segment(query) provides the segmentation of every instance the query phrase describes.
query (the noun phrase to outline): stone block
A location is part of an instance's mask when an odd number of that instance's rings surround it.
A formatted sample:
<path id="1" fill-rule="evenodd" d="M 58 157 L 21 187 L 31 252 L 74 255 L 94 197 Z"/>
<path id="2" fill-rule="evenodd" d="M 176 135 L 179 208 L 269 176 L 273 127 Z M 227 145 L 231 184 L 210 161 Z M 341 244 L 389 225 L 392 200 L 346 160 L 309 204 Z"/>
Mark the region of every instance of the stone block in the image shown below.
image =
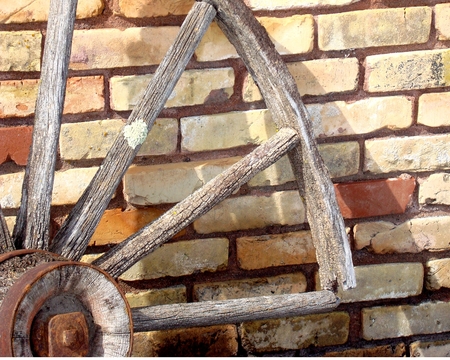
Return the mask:
<path id="1" fill-rule="evenodd" d="M 373 340 L 393 338 L 423 334 L 436 334 L 450 331 L 450 323 L 446 321 L 450 307 L 450 303 L 439 301 L 435 302 L 425 302 L 418 305 L 382 306 L 362 309 L 362 337 L 366 340 Z"/>
<path id="2" fill-rule="evenodd" d="M 164 106 L 169 108 L 173 107 L 199 105 L 206 103 L 220 103 L 228 100 L 233 93 L 234 81 L 234 72 L 232 68 L 220 68 L 218 69 L 188 70 L 183 72 L 168 100 Z M 133 75 L 131 76 L 120 76 L 112 77 L 110 81 L 111 93 L 111 108 L 118 111 L 124 111 L 131 110 L 137 105 L 143 94 L 153 75 Z"/>
<path id="3" fill-rule="evenodd" d="M 294 79 L 301 95 L 325 95 L 331 93 L 338 93 L 356 90 L 358 84 L 359 74 L 359 69 L 358 60 L 354 58 L 343 59 L 339 58 L 321 59 L 299 62 L 286 63 L 287 67 Z M 243 100 L 246 102 L 261 101 L 262 97 L 257 86 L 249 74 L 244 81 L 243 92 Z"/>
<path id="4" fill-rule="evenodd" d="M 399 8 L 377 9 L 346 12 L 336 14 L 318 15 L 318 44 L 320 49 L 326 51 L 383 46 L 393 46 L 424 43 L 428 41 L 431 28 L 432 9 L 429 7 L 412 7 L 408 8 Z"/>
<path id="5" fill-rule="evenodd" d="M 26 165 L 28 157 L 29 151 L 32 141 L 32 134 L 33 128 L 30 126 L 25 126 L 21 127 L 10 127 L 0 128 L 0 164 L 9 161 L 14 161 L 18 165 Z"/>
<path id="6" fill-rule="evenodd" d="M 213 283 L 194 285 L 194 301 L 207 301 L 224 300 L 253 297 L 277 295 L 300 293 L 306 291 L 307 283 L 304 273 L 295 273 L 293 274 L 285 274 L 272 277 L 267 277 L 254 279 L 236 280 Z"/>
<path id="7" fill-rule="evenodd" d="M 250 322 L 243 323 L 240 327 L 240 332 L 244 349 L 250 353 L 261 353 L 288 350 L 302 349 L 311 346 L 319 347 L 344 344 L 348 338 L 350 317 L 346 312 L 332 312 L 323 314 L 316 314 L 298 317 L 271 320 Z"/>
<path id="8" fill-rule="evenodd" d="M 448 250 L 450 246 L 447 235 L 450 228 L 450 217 L 444 216 L 431 217 L 412 219 L 397 225 L 386 221 L 356 224 L 354 229 L 356 249 L 361 249 L 367 247 L 372 251 L 379 254 L 390 253 L 418 253 L 424 251 L 443 251 Z"/>
<path id="9" fill-rule="evenodd" d="M 61 157 L 66 160 L 74 160 L 104 158 L 114 142 L 117 136 L 125 124 L 122 120 L 100 120 L 81 123 L 74 123 L 62 124 L 59 143 L 60 147 Z M 176 119 L 157 119 L 154 124 L 146 140 L 142 145 L 137 156 L 156 155 L 160 155 L 172 153 L 176 151 L 178 132 L 178 123 Z"/>
<path id="10" fill-rule="evenodd" d="M 183 303 L 187 303 L 186 291 L 186 287 L 182 285 L 167 288 L 157 289 L 153 289 L 130 293 L 126 293 L 126 298 L 131 308 L 138 307 L 142 307 L 162 305 Z"/>
<path id="11" fill-rule="evenodd" d="M 427 50 L 425 51 L 420 51 L 396 53 L 368 56 L 365 63 L 366 73 L 364 89 L 369 92 L 401 91 L 419 89 L 438 88 L 450 85 L 450 51 L 446 50 Z"/>
<path id="12" fill-rule="evenodd" d="M 450 135 L 446 134 L 441 134 L 437 135 L 423 136 L 400 137 L 366 140 L 365 143 L 365 154 L 364 171 L 368 171 L 374 173 L 385 173 L 403 171 L 434 171 L 450 168 L 450 152 L 448 151 L 450 142 Z"/>
<path id="13" fill-rule="evenodd" d="M 298 265 L 316 262 L 316 255 L 310 231 L 299 231 L 290 233 L 256 236 L 240 237 L 236 239 L 237 255 L 238 265 L 241 269 L 248 270 L 254 270 L 277 266 Z M 254 256 L 258 253 L 258 257 Z"/>
<path id="14" fill-rule="evenodd" d="M 233 325 L 223 325 L 221 326 L 202 327 L 196 328 L 180 329 L 165 331 L 139 332 L 134 334 L 133 348 L 132 357 L 177 357 L 229 357 L 237 355 L 238 347 L 238 336 L 236 327 Z"/>
<path id="15" fill-rule="evenodd" d="M 419 106 L 417 123 L 431 127 L 450 126 L 450 92 L 443 92 L 441 93 L 432 93 L 422 94 L 419 98 Z"/>
<path id="16" fill-rule="evenodd" d="M 164 244 L 153 252 L 142 259 L 126 271 L 126 272 L 119 276 L 120 279 L 128 281 L 154 279 L 169 276 L 175 277 L 194 274 L 194 273 L 222 271 L 226 269 L 228 265 L 228 251 L 229 243 L 227 238 L 211 238 L 207 239 L 183 241 L 174 243 Z"/>
<path id="17" fill-rule="evenodd" d="M 201 217 L 194 222 L 194 229 L 199 233 L 204 234 L 216 232 L 222 232 L 258 228 L 262 228 L 274 225 L 288 225 L 301 224 L 306 220 L 305 215 L 305 209 L 302 201 L 300 198 L 298 191 L 285 191 L 274 193 L 268 196 L 245 196 L 226 199 L 217 205 L 206 214 Z"/>
<path id="18" fill-rule="evenodd" d="M 36 71 L 40 71 L 42 34 L 38 31 L 11 31 L 13 32 L 0 31 L 0 71 L 18 71 L 23 72 Z"/>
<path id="19" fill-rule="evenodd" d="M 48 21 L 48 14 L 50 6 L 50 0 L 35 0 L 30 2 L 29 0 L 17 0 L 15 1 L 4 1 L 0 10 L 0 23 L 6 24 L 17 23 L 39 22 Z M 77 6 L 76 19 L 83 19 L 98 16 L 104 11 L 104 0 L 79 0 Z"/>
<path id="20" fill-rule="evenodd" d="M 356 281 L 357 285 L 355 288 L 344 291 L 339 287 L 337 295 L 340 299 L 342 303 L 349 303 L 385 299 L 404 298 L 421 294 L 423 286 L 424 271 L 422 263 L 396 263 L 390 264 L 368 265 L 355 267 Z M 321 289 L 320 285 L 317 281 L 317 290 Z"/>
<path id="21" fill-rule="evenodd" d="M 75 30 L 74 32 L 70 64 L 70 68 L 74 70 L 80 70 L 155 65 L 159 64 L 172 44 L 179 31 L 179 27 L 173 26 L 164 26 L 162 27 L 134 27 L 123 30 L 111 28 L 82 30 Z"/>
<path id="22" fill-rule="evenodd" d="M 450 205 L 450 174 L 446 173 L 436 173 L 432 174 L 420 184 L 419 191 L 419 203 L 424 204 Z"/>

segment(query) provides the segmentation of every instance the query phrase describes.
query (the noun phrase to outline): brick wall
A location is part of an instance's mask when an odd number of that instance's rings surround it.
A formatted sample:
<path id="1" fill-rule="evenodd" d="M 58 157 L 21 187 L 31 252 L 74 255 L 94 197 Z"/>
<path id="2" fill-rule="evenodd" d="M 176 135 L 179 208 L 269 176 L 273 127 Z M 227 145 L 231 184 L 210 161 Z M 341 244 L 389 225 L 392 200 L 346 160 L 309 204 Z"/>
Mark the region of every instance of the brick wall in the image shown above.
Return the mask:
<path id="1" fill-rule="evenodd" d="M 343 302 L 335 312 L 300 317 L 203 328 L 136 333 L 134 355 L 246 355 L 255 354 L 351 356 L 445 356 L 450 354 L 450 206 L 450 2 L 421 0 L 273 0 L 247 0 L 288 64 L 311 115 L 320 150 L 334 182 L 340 206 L 348 228 L 359 287 L 339 294 Z M 132 306 L 142 306 L 311 291 L 319 289 L 314 249 L 305 219 L 305 208 L 296 190 L 288 162 L 283 158 L 181 233 L 122 275 L 119 280 Z M 259 92 L 236 53 L 216 25 L 212 24 L 130 169 L 125 176 L 101 222 L 84 259 L 89 261 L 148 223 L 250 151 L 276 131 Z M 94 174 L 176 34 L 193 0 L 79 0 L 53 198 L 52 225 L 54 234 Z M 30 144 L 34 110 L 45 31 L 48 0 L 14 0 L 1 5 L 0 16 L 0 203 L 12 227 L 19 203 L 22 178 Z"/>

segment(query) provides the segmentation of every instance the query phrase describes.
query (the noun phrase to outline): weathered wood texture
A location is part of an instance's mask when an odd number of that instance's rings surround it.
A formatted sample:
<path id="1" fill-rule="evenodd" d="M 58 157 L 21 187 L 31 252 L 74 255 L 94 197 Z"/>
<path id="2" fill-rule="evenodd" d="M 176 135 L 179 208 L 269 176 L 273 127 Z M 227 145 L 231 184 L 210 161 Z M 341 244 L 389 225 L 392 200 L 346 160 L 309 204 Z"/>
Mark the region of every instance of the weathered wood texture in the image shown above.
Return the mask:
<path id="1" fill-rule="evenodd" d="M 15 250 L 15 247 L 9 232 L 3 212 L 1 206 L 0 207 L 0 253 L 4 253 Z"/>
<path id="2" fill-rule="evenodd" d="M 23 184 L 21 204 L 16 221 L 13 237 L 18 248 L 24 248 L 47 249 L 49 240 L 50 208 L 59 135 L 65 96 L 66 84 L 76 10 L 78 0 L 51 0 L 39 89 L 37 97 L 35 119 L 32 144 Z"/>
<path id="3" fill-rule="evenodd" d="M 115 278 L 124 272 L 143 257 L 153 251 L 199 217 L 207 212 L 215 205 L 226 198 L 255 175 L 278 160 L 291 148 L 299 142 L 298 134 L 292 129 L 284 128 L 241 160 L 217 176 L 195 192 L 169 210 L 159 218 L 109 251 L 92 263 L 105 270 Z"/>
<path id="4" fill-rule="evenodd" d="M 332 289 L 338 280 L 344 289 L 353 288 L 356 284 L 350 248 L 345 229 L 345 225 L 336 200 L 334 189 L 327 170 L 317 148 L 313 134 L 311 120 L 303 103 L 294 80 L 270 39 L 265 29 L 260 25 L 251 12 L 241 0 L 202 0 L 216 7 L 218 24 L 236 49 L 259 88 L 270 111 L 278 127 L 289 127 L 295 129 L 301 137 L 301 143 L 289 152 L 289 156 L 301 193 L 306 199 L 308 218 L 316 248 L 319 266 L 321 284 L 326 289 Z"/>
<path id="5" fill-rule="evenodd" d="M 113 194 L 127 169 L 130 165 L 156 119 L 173 90 L 178 80 L 192 56 L 197 46 L 213 19 L 216 13 L 213 7 L 205 3 L 196 3 L 185 20 L 174 43 L 161 63 L 149 84 L 143 96 L 131 114 L 126 125 L 118 136 L 92 181 L 55 237 L 51 246 L 51 250 L 71 259 L 77 260 L 81 258 L 96 227 Z"/>
<path id="6" fill-rule="evenodd" d="M 304 315 L 329 311 L 339 306 L 339 301 L 332 292 L 324 290 L 308 293 L 268 296 L 220 301 L 209 301 L 194 303 L 155 306 L 132 309 L 132 314 L 135 332 L 172 329 L 186 327 L 207 326 L 225 324 L 234 324 L 242 322 Z"/>

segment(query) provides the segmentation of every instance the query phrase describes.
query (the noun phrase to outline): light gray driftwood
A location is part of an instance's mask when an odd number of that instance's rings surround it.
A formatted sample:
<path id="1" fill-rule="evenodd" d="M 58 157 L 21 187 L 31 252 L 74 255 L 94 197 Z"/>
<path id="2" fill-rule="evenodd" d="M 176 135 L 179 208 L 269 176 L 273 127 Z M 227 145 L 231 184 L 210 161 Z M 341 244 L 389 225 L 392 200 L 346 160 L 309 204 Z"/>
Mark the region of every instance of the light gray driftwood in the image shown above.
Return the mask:
<path id="1" fill-rule="evenodd" d="M 311 121 L 298 91 L 295 81 L 268 36 L 266 31 L 258 22 L 242 0 L 202 0 L 216 7 L 217 13 L 216 18 L 221 29 L 235 47 L 253 78 L 258 85 L 267 106 L 278 127 L 289 127 L 295 129 L 301 137 L 301 143 L 289 152 L 289 156 L 293 170 L 296 176 L 301 194 L 306 200 L 308 218 L 316 249 L 321 283 L 324 289 L 332 289 L 338 280 L 344 289 L 355 287 L 356 283 L 350 248 L 345 229 L 345 225 L 335 195 L 334 188 L 327 170 L 319 153 L 314 139 Z"/>
<path id="2" fill-rule="evenodd" d="M 62 113 L 64 104 L 68 67 L 71 49 L 73 30 L 77 4 L 77 0 L 51 0 L 40 81 L 36 105 L 32 144 L 23 184 L 21 204 L 17 217 L 13 237 L 18 248 L 27 248 L 44 249 L 48 248 L 51 197 L 53 186 L 54 174 Z"/>
<path id="3" fill-rule="evenodd" d="M 217 176 L 195 192 L 176 205 L 152 223 L 146 226 L 123 242 L 118 245 L 93 262 L 93 264 L 107 271 L 111 276 L 116 277 L 124 272 L 143 257 L 151 252 L 175 235 L 179 231 L 207 212 L 215 205 L 227 197 L 258 173 L 278 160 L 290 149 L 299 142 L 298 134 L 292 129 L 284 128 L 245 157 Z"/>
<path id="4" fill-rule="evenodd" d="M 156 119 L 173 90 L 178 80 L 192 56 L 197 46 L 213 19 L 216 13 L 213 7 L 205 3 L 195 3 L 185 20 L 174 43 L 161 63 L 149 84 L 143 96 L 131 114 L 126 125 L 116 139 L 113 145 L 93 179 L 55 237 L 50 248 L 53 252 L 60 254 L 70 259 L 79 260 L 83 254 L 96 227 L 113 194 L 127 169 L 130 165 Z"/>
<path id="5" fill-rule="evenodd" d="M 0 207 L 0 253 L 4 253 L 9 252 L 15 250 L 15 247 L 9 232 L 3 212 L 1 206 Z"/>
<path id="6" fill-rule="evenodd" d="M 173 329 L 177 328 L 207 326 L 225 324 L 234 324 L 246 321 L 262 320 L 274 318 L 278 318 L 320 313 L 334 309 L 339 305 L 339 301 L 331 291 L 324 290 L 307 293 L 267 296 L 219 301 L 206 301 L 202 302 L 145 307 L 132 309 L 132 315 L 135 332 Z"/>

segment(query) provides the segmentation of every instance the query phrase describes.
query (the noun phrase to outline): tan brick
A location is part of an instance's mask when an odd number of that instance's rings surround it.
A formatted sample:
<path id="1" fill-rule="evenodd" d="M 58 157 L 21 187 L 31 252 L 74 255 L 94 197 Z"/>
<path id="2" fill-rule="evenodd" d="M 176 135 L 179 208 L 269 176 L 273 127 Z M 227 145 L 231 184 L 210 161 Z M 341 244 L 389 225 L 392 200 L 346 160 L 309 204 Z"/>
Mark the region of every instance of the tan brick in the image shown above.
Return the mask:
<path id="1" fill-rule="evenodd" d="M 355 268 L 356 279 L 357 287 L 344 291 L 339 287 L 337 295 L 340 299 L 342 303 L 348 303 L 383 299 L 404 298 L 418 295 L 422 292 L 424 272 L 423 267 L 421 263 L 403 263 L 399 264 L 388 264 L 357 266 Z M 317 290 L 321 289 L 320 284 L 317 282 Z"/>
<path id="2" fill-rule="evenodd" d="M 441 341 L 437 341 L 427 342 L 418 340 L 410 344 L 410 357 L 450 357 L 450 340 Z"/>
<path id="3" fill-rule="evenodd" d="M 343 6 L 355 3 L 361 0 L 273 0 L 269 1 L 265 0 L 244 0 L 247 5 L 254 11 L 261 10 L 289 10 L 306 8 L 317 7 L 322 7 Z"/>
<path id="4" fill-rule="evenodd" d="M 450 40 L 450 4 L 435 4 L 435 20 L 436 24 L 435 24 L 437 31 L 439 40 Z"/>
<path id="5" fill-rule="evenodd" d="M 26 31 L 6 32 L 0 32 L 0 71 L 40 71 L 40 61 L 42 36 L 40 32 L 36 31 Z"/>
<path id="6" fill-rule="evenodd" d="M 64 113 L 70 114 L 97 111 L 101 111 L 104 107 L 103 84 L 103 76 L 93 76 L 91 77 L 77 77 L 69 78 L 67 83 Z M 38 80 L 13 80 L 9 81 L 0 81 L 0 118 L 15 117 L 24 117 L 34 114 L 38 87 Z"/>
<path id="7" fill-rule="evenodd" d="M 136 209 L 125 211 L 118 209 L 106 210 L 102 216 L 98 225 L 88 245 L 96 245 L 98 246 L 110 244 L 119 243 L 135 233 L 143 227 L 156 219 L 164 213 L 163 210 L 151 208 L 146 208 L 142 209 Z M 174 237 L 185 234 L 185 230 L 183 230 Z"/>
<path id="8" fill-rule="evenodd" d="M 295 15 L 293 16 L 284 18 L 268 17 L 257 17 L 258 20 L 267 31 L 270 38 L 275 45 L 276 50 L 282 55 L 289 54 L 300 54 L 309 52 L 313 49 L 314 31 L 314 21 L 312 15 Z M 228 40 L 216 23 L 212 23 L 202 39 L 195 53 L 198 61 L 212 61 L 221 60 L 229 58 L 237 58 L 238 55 L 234 47 Z"/>
<path id="9" fill-rule="evenodd" d="M 59 142 L 61 157 L 66 160 L 76 160 L 85 159 L 104 158 L 111 147 L 115 139 L 125 124 L 122 120 L 100 120 L 90 122 L 63 124 L 61 127 L 61 133 Z M 170 154 L 176 151 L 178 132 L 178 123 L 176 119 L 157 119 L 146 140 L 142 145 L 137 156 Z"/>
<path id="10" fill-rule="evenodd" d="M 372 347 L 368 347 L 353 349 L 348 349 L 343 351 L 329 352 L 324 354 L 324 357 L 406 357 L 406 347 L 404 343 L 399 343 L 401 344 L 384 345 Z"/>
<path id="11" fill-rule="evenodd" d="M 160 63 L 179 31 L 179 27 L 171 26 L 166 26 L 162 27 L 128 28 L 124 30 L 110 28 L 106 29 L 75 30 L 74 34 L 71 57 L 70 68 L 76 70 L 136 66 L 155 65 Z"/>
<path id="12" fill-rule="evenodd" d="M 267 277 L 263 278 L 229 281 L 197 285 L 194 286 L 194 297 L 195 301 L 201 301 L 224 300 L 252 297 L 300 293 L 306 291 L 307 284 L 306 279 L 303 273 L 297 273 L 293 274 L 286 274 L 273 277 Z"/>
<path id="13" fill-rule="evenodd" d="M 228 239 L 224 238 L 213 238 L 209 239 L 182 241 L 163 245 L 134 265 L 118 278 L 128 281 L 161 278 L 161 277 L 170 276 L 174 277 L 179 276 L 189 275 L 200 272 L 212 272 L 225 270 L 228 265 Z"/>
<path id="14" fill-rule="evenodd" d="M 371 340 L 401 337 L 422 334 L 435 334 L 450 331 L 450 323 L 446 321 L 450 307 L 450 303 L 442 302 L 427 302 L 417 305 L 386 306 L 369 308 L 362 309 L 362 337 L 366 340 Z"/>
<path id="15" fill-rule="evenodd" d="M 13 23 L 17 23 L 38 22 L 47 21 L 48 17 L 48 13 L 50 6 L 50 0 L 36 0 L 32 1 L 26 0 L 17 0 L 15 1 L 6 1 L 2 2 L 0 10 L 0 23 L 8 24 Z M 104 7 L 104 0 L 79 0 L 77 6 L 77 11 L 76 18 L 81 19 L 93 17 L 100 15 L 103 11 Z"/>
<path id="16" fill-rule="evenodd" d="M 172 304 L 183 303 L 187 303 L 186 291 L 186 287 L 181 285 L 167 288 L 159 289 L 153 289 L 141 291 L 134 293 L 126 293 L 126 298 L 131 308 L 138 307 L 151 306 Z"/>
<path id="17" fill-rule="evenodd" d="M 5 216 L 5 219 L 7 227 L 11 235 L 12 235 L 16 220 L 16 217 L 14 216 Z"/>
<path id="18" fill-rule="evenodd" d="M 424 204 L 429 204 L 450 205 L 450 174 L 446 173 L 437 173 L 429 176 L 429 178 L 425 180 L 420 184 L 419 193 L 419 203 Z"/>
<path id="19" fill-rule="evenodd" d="M 175 203 L 181 201 L 196 190 L 200 188 L 210 180 L 222 172 L 241 158 L 238 157 L 231 158 L 191 162 L 176 163 L 147 166 L 139 166 L 131 167 L 124 176 L 124 195 L 126 200 L 136 205 L 145 205 L 165 203 Z"/>
<path id="20" fill-rule="evenodd" d="M 412 99 L 401 96 L 392 96 L 390 97 L 375 97 L 349 103 L 342 101 L 307 105 L 307 109 L 311 117 L 313 124 L 314 132 L 316 137 L 322 137 L 341 136 L 357 134 L 364 134 L 385 128 L 393 130 L 405 129 L 411 126 L 413 121 L 412 114 Z"/>
<path id="21" fill-rule="evenodd" d="M 130 18 L 153 17 L 167 16 L 172 15 L 186 15 L 192 7 L 195 2 L 194 0 L 167 0 L 163 1 L 159 0 L 119 0 L 119 15 Z"/>
<path id="22" fill-rule="evenodd" d="M 446 134 L 441 135 L 421 136 L 395 138 L 375 139 L 365 141 L 365 156 L 364 171 L 369 171 L 373 173 L 385 173 L 403 171 L 432 171 L 450 168 L 450 155 L 449 151 L 450 139 L 450 135 Z"/>
<path id="23" fill-rule="evenodd" d="M 233 93 L 234 79 L 234 72 L 232 68 L 189 70 L 183 73 L 170 97 L 165 105 L 166 107 L 191 106 L 205 103 L 222 102 L 228 100 Z M 153 75 L 134 75 L 132 76 L 119 76 L 111 78 L 110 86 L 111 88 L 111 106 L 114 110 L 121 111 L 131 110 L 137 105 Z"/>
<path id="24" fill-rule="evenodd" d="M 450 51 L 446 50 L 432 50 L 430 51 L 419 51 L 368 56 L 365 63 L 366 73 L 364 89 L 370 92 L 377 92 L 419 89 L 436 88 L 450 85 Z"/>
<path id="25" fill-rule="evenodd" d="M 444 258 L 446 259 L 430 260 L 426 263 L 426 288 L 430 290 L 439 290 L 441 287 L 450 288 L 450 258 Z"/>
<path id="26" fill-rule="evenodd" d="M 354 230 L 355 236 L 356 248 L 360 249 L 367 247 L 376 253 L 418 253 L 426 250 L 431 251 L 441 251 L 449 249 L 448 234 L 450 227 L 450 217 L 442 216 L 437 217 L 419 218 L 407 221 L 398 225 L 388 222 L 383 222 L 361 223 L 356 225 Z"/>
<path id="27" fill-rule="evenodd" d="M 220 356 L 227 357 L 236 356 L 238 349 L 238 336 L 236 327 L 233 325 L 225 325 L 221 326 L 216 326 L 173 330 L 165 331 L 141 332 L 134 334 L 133 348 L 132 357 L 162 357 L 166 356 L 173 357 L 216 357 Z"/>
<path id="28" fill-rule="evenodd" d="M 418 118 L 417 123 L 432 127 L 446 126 L 450 125 L 450 92 L 444 92 L 442 93 L 430 93 L 421 95 L 419 99 L 419 103 Z"/>
<path id="29" fill-rule="evenodd" d="M 337 14 L 319 15 L 317 20 L 318 24 L 318 44 L 320 49 L 325 51 L 372 47 L 379 46 L 388 46 L 424 43 L 428 41 L 430 33 L 432 10 L 428 7 L 412 7 L 410 8 L 380 9 L 346 12 Z"/>
<path id="30" fill-rule="evenodd" d="M 356 58 L 340 59 L 323 59 L 299 62 L 291 63 L 287 63 L 288 69 L 294 78 L 301 95 L 324 95 L 330 93 L 335 93 L 352 91 L 356 89 L 358 84 L 359 72 L 358 60 Z M 250 75 L 244 80 L 243 95 L 244 102 L 250 102 L 263 100 L 259 90 Z"/>
<path id="31" fill-rule="evenodd" d="M 358 142 L 344 142 L 333 144 L 321 144 L 317 147 L 330 173 L 333 178 L 337 177 L 353 175 L 357 173 L 359 169 L 360 150 Z M 295 180 L 290 163 L 287 156 L 283 156 L 280 160 L 266 169 L 258 174 L 247 183 L 250 187 L 262 186 L 271 186 L 283 184 Z"/>
<path id="32" fill-rule="evenodd" d="M 282 234 L 242 237 L 236 239 L 238 266 L 245 270 L 253 270 L 277 266 L 296 265 L 311 263 L 316 263 L 316 255 L 310 231 L 295 232 Z M 257 258 L 254 254 L 258 254 Z"/>
<path id="33" fill-rule="evenodd" d="M 345 312 L 334 312 L 323 314 L 317 314 L 291 318 L 251 322 L 243 323 L 240 328 L 243 346 L 248 352 L 253 353 L 273 352 L 278 351 L 300 349 L 305 348 L 311 345 L 318 347 L 343 344 L 347 341 L 349 330 L 349 315 Z"/>
<path id="34" fill-rule="evenodd" d="M 75 204 L 95 174 L 98 168 L 94 167 L 92 168 L 87 168 L 71 169 L 66 171 L 56 172 L 52 197 L 52 205 L 58 205 Z M 22 184 L 24 172 L 9 174 L 0 176 L 0 206 L 3 208 L 18 208 L 20 204 Z"/>
<path id="35" fill-rule="evenodd" d="M 262 228 L 274 225 L 289 225 L 300 224 L 305 221 L 305 209 L 302 201 L 297 191 L 276 192 L 269 196 L 245 196 L 227 199 L 214 207 L 214 208 L 194 222 L 194 227 L 197 232 L 203 234 L 215 232 L 231 231 L 256 228 Z"/>

